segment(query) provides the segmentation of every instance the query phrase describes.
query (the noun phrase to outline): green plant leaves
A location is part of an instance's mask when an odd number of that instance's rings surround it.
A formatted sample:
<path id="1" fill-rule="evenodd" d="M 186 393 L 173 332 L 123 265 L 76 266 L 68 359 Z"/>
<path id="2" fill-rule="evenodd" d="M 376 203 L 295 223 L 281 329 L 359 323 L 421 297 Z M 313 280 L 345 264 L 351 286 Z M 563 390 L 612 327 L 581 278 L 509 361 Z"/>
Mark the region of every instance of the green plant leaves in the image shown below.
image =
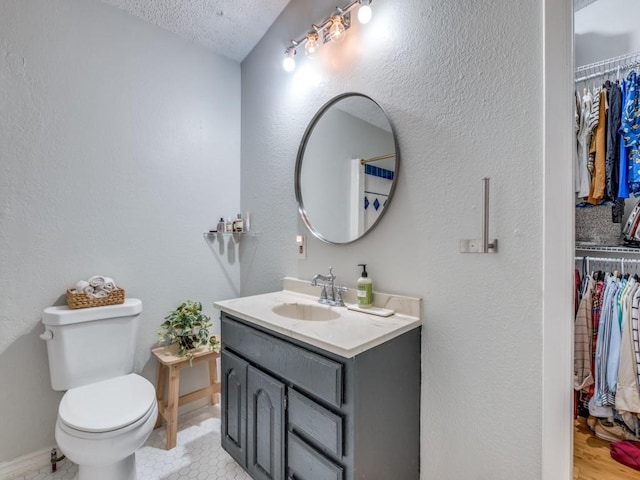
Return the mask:
<path id="1" fill-rule="evenodd" d="M 210 336 L 209 331 L 211 327 L 210 318 L 202 313 L 202 303 L 186 300 L 174 310 L 165 317 L 165 321 L 161 323 L 158 333 L 159 341 L 169 344 L 178 344 L 178 355 L 183 356 L 187 356 L 191 359 L 189 351 L 203 345 L 207 345 L 211 349 L 219 348 L 217 339 Z"/>

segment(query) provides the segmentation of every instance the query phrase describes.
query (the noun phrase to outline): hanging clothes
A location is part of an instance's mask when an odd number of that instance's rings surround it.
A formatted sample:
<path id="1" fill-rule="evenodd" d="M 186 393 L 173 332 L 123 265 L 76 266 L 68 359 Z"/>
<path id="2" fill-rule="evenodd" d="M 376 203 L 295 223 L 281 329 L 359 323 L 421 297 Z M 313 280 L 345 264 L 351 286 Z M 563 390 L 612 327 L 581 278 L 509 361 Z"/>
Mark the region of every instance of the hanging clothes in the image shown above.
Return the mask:
<path id="1" fill-rule="evenodd" d="M 588 404 L 587 410 L 589 415 L 612 420 L 614 417 L 636 436 L 640 436 L 640 343 L 638 331 L 640 319 L 640 282 L 637 276 L 628 276 L 620 278 L 618 273 L 604 275 L 600 271 L 589 275 L 583 262 L 583 271 L 581 291 L 582 295 L 575 320 L 574 369 L 574 387 L 583 405 Z"/>
<path id="2" fill-rule="evenodd" d="M 592 177 L 592 182 L 595 169 L 596 136 L 595 131 L 599 124 L 600 93 L 600 89 L 595 89 L 592 95 L 592 108 L 589 117 L 588 125 L 589 129 L 589 151 L 588 170 Z"/>
<path id="3" fill-rule="evenodd" d="M 639 333 L 640 315 L 640 290 L 639 288 L 634 296 L 632 310 L 632 335 L 633 347 L 635 352 L 636 374 L 637 372 L 638 384 L 640 385 L 640 337 Z"/>
<path id="4" fill-rule="evenodd" d="M 629 289 L 623 301 L 622 318 L 622 335 L 620 349 L 619 364 L 615 403 L 615 409 L 636 413 L 640 413 L 640 395 L 636 362 L 636 354 L 634 346 L 632 330 L 632 307 L 635 303 L 635 311 L 638 312 L 638 303 L 640 299 L 639 283 L 632 277 L 629 281 Z"/>
<path id="5" fill-rule="evenodd" d="M 589 152 L 591 132 L 589 125 L 593 104 L 593 98 L 588 89 L 584 89 L 584 93 L 581 100 L 580 109 L 579 122 L 577 134 L 576 181 L 576 190 L 578 198 L 587 198 L 591 189 L 591 175 L 588 168 L 589 160 Z"/>
<path id="6" fill-rule="evenodd" d="M 618 131 L 621 125 L 622 103 L 622 93 L 619 85 L 611 82 L 609 90 L 607 117 L 606 156 L 606 196 L 610 199 L 616 200 L 617 196 L 619 184 L 619 135 Z"/>
<path id="7" fill-rule="evenodd" d="M 609 389 L 607 371 L 609 354 L 609 350 L 611 343 L 611 336 L 613 317 L 613 299 L 617 292 L 619 281 L 615 276 L 612 275 L 607 278 L 604 293 L 604 299 L 601 311 L 596 350 L 595 402 L 597 406 L 610 406 L 614 405 L 614 399 L 615 391 Z"/>
<path id="8" fill-rule="evenodd" d="M 605 391 L 608 393 L 609 397 L 605 405 L 615 405 L 615 394 L 617 387 L 617 381 L 620 353 L 621 333 L 619 307 L 619 298 L 628 281 L 619 279 L 612 294 L 611 317 L 609 328 L 609 346 L 606 361 L 606 377 L 607 387 Z"/>
<path id="9" fill-rule="evenodd" d="M 624 111 L 625 101 L 627 94 L 627 81 L 624 80 L 620 83 L 622 99 L 621 109 L 620 127 L 618 132 L 619 138 L 618 142 L 620 151 L 619 154 L 619 174 L 620 176 L 619 181 L 618 198 L 622 198 L 624 199 L 629 198 L 630 192 L 628 183 L 629 175 L 627 162 L 628 160 L 628 153 L 629 147 L 626 146 L 621 130 L 622 130 L 622 120 Z"/>
<path id="10" fill-rule="evenodd" d="M 595 129 L 594 138 L 591 149 L 595 155 L 594 170 L 588 202 L 595 205 L 600 203 L 603 199 L 605 195 L 606 181 L 606 119 L 607 105 L 607 95 L 604 89 L 599 92 L 599 99 L 598 124 Z"/>
<path id="11" fill-rule="evenodd" d="M 588 389 L 594 382 L 592 370 L 592 335 L 593 323 L 592 319 L 593 313 L 593 297 L 596 282 L 591 276 L 587 280 L 587 288 L 582 298 L 576 315 L 574 341 L 574 390 L 581 390 Z"/>
<path id="12" fill-rule="evenodd" d="M 625 146 L 629 147 L 627 161 L 629 189 L 633 192 L 640 192 L 640 104 L 638 78 L 636 72 L 632 70 L 627 77 L 627 88 L 626 97 L 624 101 L 624 109 L 622 113 L 620 132 L 622 135 Z"/>

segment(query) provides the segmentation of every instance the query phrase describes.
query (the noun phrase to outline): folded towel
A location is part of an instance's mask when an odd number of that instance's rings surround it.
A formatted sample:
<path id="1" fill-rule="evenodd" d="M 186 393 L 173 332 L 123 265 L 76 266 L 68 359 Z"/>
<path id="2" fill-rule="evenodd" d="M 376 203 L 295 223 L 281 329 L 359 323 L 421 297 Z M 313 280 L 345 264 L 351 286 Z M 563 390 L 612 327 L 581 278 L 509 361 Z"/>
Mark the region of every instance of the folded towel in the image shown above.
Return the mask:
<path id="1" fill-rule="evenodd" d="M 94 288 L 99 287 L 103 287 L 105 283 L 105 277 L 101 275 L 94 275 L 88 279 L 89 284 Z"/>
<path id="2" fill-rule="evenodd" d="M 90 295 L 94 293 L 94 289 L 88 282 L 84 280 L 81 280 L 77 282 L 76 287 L 75 289 L 77 293 L 82 293 Z"/>
<path id="3" fill-rule="evenodd" d="M 113 279 L 109 277 L 104 277 L 104 284 L 102 288 L 104 290 L 110 293 L 114 290 L 116 289 L 116 285 Z"/>

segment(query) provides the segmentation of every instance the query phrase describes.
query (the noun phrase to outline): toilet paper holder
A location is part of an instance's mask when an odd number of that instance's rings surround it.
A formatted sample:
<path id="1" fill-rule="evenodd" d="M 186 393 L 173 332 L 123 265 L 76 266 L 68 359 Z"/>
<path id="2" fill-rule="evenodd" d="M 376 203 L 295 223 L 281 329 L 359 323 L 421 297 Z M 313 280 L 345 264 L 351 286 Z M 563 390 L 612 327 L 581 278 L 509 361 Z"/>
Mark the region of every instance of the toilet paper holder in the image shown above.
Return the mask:
<path id="1" fill-rule="evenodd" d="M 483 224 L 482 239 L 469 239 L 460 241 L 460 253 L 498 253 L 498 239 L 489 239 L 489 208 L 490 178 L 486 177 L 482 179 L 483 183 L 483 210 L 482 214 L 483 218 Z"/>

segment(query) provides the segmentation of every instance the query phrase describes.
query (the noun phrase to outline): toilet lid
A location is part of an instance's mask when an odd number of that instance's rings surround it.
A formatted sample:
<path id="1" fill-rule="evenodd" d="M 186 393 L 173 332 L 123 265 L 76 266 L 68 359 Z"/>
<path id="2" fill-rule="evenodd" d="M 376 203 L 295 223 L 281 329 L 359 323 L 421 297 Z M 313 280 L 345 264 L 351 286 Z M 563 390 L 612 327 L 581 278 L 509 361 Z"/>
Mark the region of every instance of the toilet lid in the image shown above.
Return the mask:
<path id="1" fill-rule="evenodd" d="M 135 422 L 144 416 L 155 404 L 155 389 L 149 381 L 136 374 L 127 375 L 71 389 L 64 394 L 59 407 L 59 419 L 67 425 L 75 429 L 87 432 L 105 432 L 120 429 Z"/>

